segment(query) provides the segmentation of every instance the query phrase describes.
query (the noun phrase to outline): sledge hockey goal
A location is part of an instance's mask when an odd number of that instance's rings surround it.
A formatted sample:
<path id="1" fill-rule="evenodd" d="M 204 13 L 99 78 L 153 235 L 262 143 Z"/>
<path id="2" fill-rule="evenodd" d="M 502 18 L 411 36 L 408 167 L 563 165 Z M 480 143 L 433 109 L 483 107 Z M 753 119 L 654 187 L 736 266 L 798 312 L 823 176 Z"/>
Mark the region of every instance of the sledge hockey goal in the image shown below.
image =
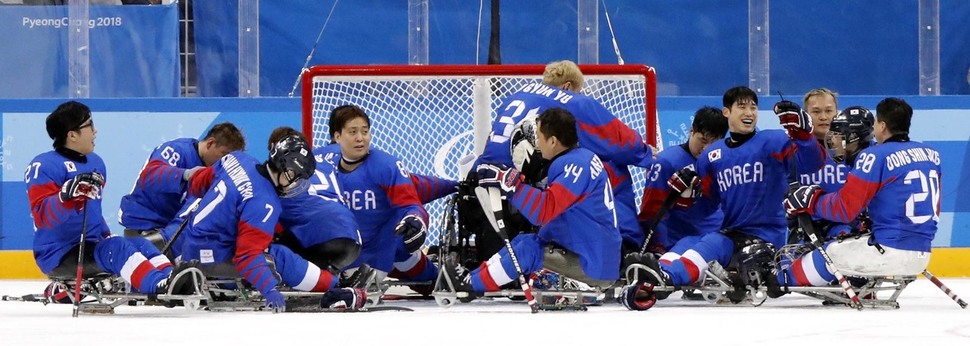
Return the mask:
<path id="1" fill-rule="evenodd" d="M 481 152 L 493 118 L 503 99 L 529 83 L 541 81 L 544 65 L 432 65 L 410 66 L 393 65 L 389 66 L 314 66 L 304 73 L 302 81 L 302 127 L 315 149 L 330 142 L 327 121 L 331 110 L 339 105 L 353 104 L 362 108 L 372 120 L 372 145 L 399 157 L 411 172 L 458 180 L 458 160 L 468 154 Z M 582 92 L 598 100 L 626 124 L 643 135 L 650 145 L 661 143 L 656 105 L 656 77 L 654 68 L 643 65 L 580 65 L 586 81 Z M 444 201 L 438 200 L 427 207 L 432 219 L 427 245 L 437 244 Z M 634 170 L 634 187 L 639 195 L 643 185 L 643 170 Z"/>

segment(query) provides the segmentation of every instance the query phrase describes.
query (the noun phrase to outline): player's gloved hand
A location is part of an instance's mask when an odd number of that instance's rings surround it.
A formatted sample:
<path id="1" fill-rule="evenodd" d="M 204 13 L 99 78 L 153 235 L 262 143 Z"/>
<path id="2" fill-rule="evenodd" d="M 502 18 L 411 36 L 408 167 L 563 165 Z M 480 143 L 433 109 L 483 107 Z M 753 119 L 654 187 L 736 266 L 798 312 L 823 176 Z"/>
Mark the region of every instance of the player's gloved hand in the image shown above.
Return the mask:
<path id="1" fill-rule="evenodd" d="M 185 181 L 190 181 L 195 174 L 200 170 L 204 168 L 203 166 L 198 166 L 186 169 L 185 169 L 182 176 L 182 180 Z"/>
<path id="2" fill-rule="evenodd" d="M 482 164 L 477 167 L 477 173 L 479 180 L 479 186 L 487 188 L 492 187 L 498 187 L 502 193 L 502 195 L 507 197 L 515 192 L 517 186 L 521 180 L 519 172 L 514 168 L 503 165 Z"/>
<path id="3" fill-rule="evenodd" d="M 282 293 L 275 289 L 273 289 L 263 294 L 266 301 L 264 306 L 275 313 L 285 312 L 285 298 Z"/>
<path id="4" fill-rule="evenodd" d="M 774 113 L 778 116 L 781 125 L 787 132 L 790 138 L 798 140 L 806 140 L 812 137 L 813 126 L 811 116 L 806 112 L 796 103 L 789 101 L 780 101 L 774 105 Z"/>
<path id="5" fill-rule="evenodd" d="M 323 308 L 343 310 L 345 309 L 356 310 L 360 310 L 365 304 L 367 300 L 367 295 L 365 290 L 361 288 L 351 288 L 334 288 L 329 290 L 324 293 L 321 299 L 320 306 Z"/>
<path id="6" fill-rule="evenodd" d="M 62 186 L 59 196 L 60 202 L 77 201 L 84 201 L 98 198 L 105 183 L 104 176 L 96 172 L 80 173 L 73 178 L 66 181 Z"/>
<path id="7" fill-rule="evenodd" d="M 697 174 L 690 167 L 684 167 L 676 172 L 668 179 L 667 183 L 671 190 L 679 195 L 675 203 L 676 206 L 685 208 L 691 206 L 696 198 L 700 196 L 700 181 Z"/>
<path id="8" fill-rule="evenodd" d="M 809 213 L 813 210 L 819 196 L 825 192 L 819 186 L 815 185 L 809 186 L 801 186 L 794 190 L 789 192 L 789 194 L 783 203 L 787 213 L 793 215 L 801 213 Z"/>
<path id="9" fill-rule="evenodd" d="M 427 232 L 425 223 L 421 218 L 414 215 L 407 215 L 400 221 L 395 230 L 395 234 L 403 237 L 405 247 L 408 252 L 413 252 L 419 250 L 423 245 L 425 241 Z"/>
<path id="10" fill-rule="evenodd" d="M 649 309 L 654 306 L 657 300 L 653 290 L 654 286 L 648 283 L 643 282 L 639 282 L 632 285 L 625 286 L 622 290 L 619 300 L 628 310 L 641 311 Z"/>

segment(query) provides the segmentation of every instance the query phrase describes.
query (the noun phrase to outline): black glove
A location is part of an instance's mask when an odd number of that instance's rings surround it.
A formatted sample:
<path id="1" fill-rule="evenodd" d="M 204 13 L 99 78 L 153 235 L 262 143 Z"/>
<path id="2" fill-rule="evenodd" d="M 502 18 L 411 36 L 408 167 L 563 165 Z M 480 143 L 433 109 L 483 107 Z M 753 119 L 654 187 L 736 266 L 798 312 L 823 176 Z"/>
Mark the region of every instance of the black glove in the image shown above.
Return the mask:
<path id="1" fill-rule="evenodd" d="M 503 196 L 507 197 L 515 192 L 517 186 L 521 179 L 519 172 L 514 168 L 503 165 L 482 164 L 477 167 L 477 173 L 479 180 L 479 186 L 486 188 L 493 187 L 498 187 Z"/>
<path id="2" fill-rule="evenodd" d="M 774 112 L 779 118 L 780 124 L 787 132 L 790 138 L 798 140 L 806 140 L 812 137 L 813 126 L 811 116 L 806 112 L 796 103 L 789 101 L 780 101 L 774 105 Z"/>
<path id="3" fill-rule="evenodd" d="M 98 198 L 105 182 L 103 175 L 96 172 L 80 173 L 73 178 L 66 181 L 62 186 L 59 196 L 61 202 L 75 201 L 79 202 Z"/>
<path id="4" fill-rule="evenodd" d="M 667 184 L 673 192 L 680 194 L 675 204 L 679 207 L 688 207 L 692 205 L 695 198 L 699 196 L 700 189 L 699 188 L 700 181 L 696 173 L 688 167 L 686 167 L 679 170 L 668 179 Z"/>
<path id="5" fill-rule="evenodd" d="M 413 252 L 419 250 L 424 244 L 426 237 L 426 227 L 422 219 L 413 215 L 407 215 L 400 221 L 395 230 L 395 234 L 403 237 L 405 247 L 408 252 Z"/>
<path id="6" fill-rule="evenodd" d="M 622 289 L 621 295 L 619 300 L 628 310 L 641 311 L 649 309 L 655 305 L 657 299 L 653 291 L 654 286 L 648 283 L 640 282 L 627 286 Z"/>
<path id="7" fill-rule="evenodd" d="M 802 186 L 790 192 L 788 196 L 783 203 L 787 213 L 792 215 L 802 213 L 809 213 L 813 210 L 819 196 L 825 192 L 819 186 L 815 185 L 810 186 Z"/>
<path id="8" fill-rule="evenodd" d="M 334 288 L 325 292 L 322 297 L 320 304 L 322 308 L 341 310 L 360 310 L 365 305 L 367 295 L 365 290 L 361 288 Z"/>

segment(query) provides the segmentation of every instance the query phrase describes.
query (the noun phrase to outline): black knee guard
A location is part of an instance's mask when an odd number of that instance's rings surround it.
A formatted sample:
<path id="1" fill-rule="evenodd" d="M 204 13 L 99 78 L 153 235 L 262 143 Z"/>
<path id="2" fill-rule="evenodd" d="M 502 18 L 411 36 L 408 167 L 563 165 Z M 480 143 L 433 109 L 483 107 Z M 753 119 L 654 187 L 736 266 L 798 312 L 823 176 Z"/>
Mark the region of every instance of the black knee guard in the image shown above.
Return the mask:
<path id="1" fill-rule="evenodd" d="M 124 233 L 124 237 L 128 238 L 132 238 L 137 237 L 144 238 L 148 240 L 157 248 L 161 250 L 165 247 L 166 241 L 161 233 L 159 229 L 141 230 L 125 228 Z"/>
<path id="2" fill-rule="evenodd" d="M 309 261 L 324 269 L 337 275 L 342 269 L 356 260 L 360 253 L 361 249 L 360 245 L 354 240 L 349 238 L 336 238 L 323 243 L 312 246 L 306 249 L 302 255 Z"/>

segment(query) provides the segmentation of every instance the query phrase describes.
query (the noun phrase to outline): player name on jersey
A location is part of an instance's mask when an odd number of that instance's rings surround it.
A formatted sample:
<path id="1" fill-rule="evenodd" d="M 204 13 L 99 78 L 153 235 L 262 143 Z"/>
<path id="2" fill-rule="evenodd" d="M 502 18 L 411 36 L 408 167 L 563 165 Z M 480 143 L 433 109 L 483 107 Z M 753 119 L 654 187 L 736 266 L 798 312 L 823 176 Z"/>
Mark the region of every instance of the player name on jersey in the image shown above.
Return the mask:
<path id="1" fill-rule="evenodd" d="M 523 92 L 532 93 L 545 96 L 546 97 L 551 97 L 555 100 L 565 104 L 574 97 L 560 89 L 547 85 L 539 83 L 534 83 L 524 87 L 521 91 Z"/>
<path id="2" fill-rule="evenodd" d="M 749 163 L 746 163 L 742 165 L 735 165 L 717 173 L 717 179 L 720 191 L 725 192 L 729 187 L 751 183 L 761 183 L 764 179 L 764 170 L 762 162 L 754 162 L 753 164 Z"/>
<path id="3" fill-rule="evenodd" d="M 232 155 L 226 155 L 223 160 L 223 166 L 238 191 L 242 197 L 243 201 L 253 198 L 252 183 L 246 172 L 240 164 L 238 160 Z"/>
<path id="4" fill-rule="evenodd" d="M 938 165 L 940 164 L 939 152 L 928 148 L 920 148 L 916 147 L 897 151 L 887 156 L 886 161 L 887 169 L 891 171 L 899 167 L 909 164 L 919 162 L 924 162 L 928 161 Z"/>

